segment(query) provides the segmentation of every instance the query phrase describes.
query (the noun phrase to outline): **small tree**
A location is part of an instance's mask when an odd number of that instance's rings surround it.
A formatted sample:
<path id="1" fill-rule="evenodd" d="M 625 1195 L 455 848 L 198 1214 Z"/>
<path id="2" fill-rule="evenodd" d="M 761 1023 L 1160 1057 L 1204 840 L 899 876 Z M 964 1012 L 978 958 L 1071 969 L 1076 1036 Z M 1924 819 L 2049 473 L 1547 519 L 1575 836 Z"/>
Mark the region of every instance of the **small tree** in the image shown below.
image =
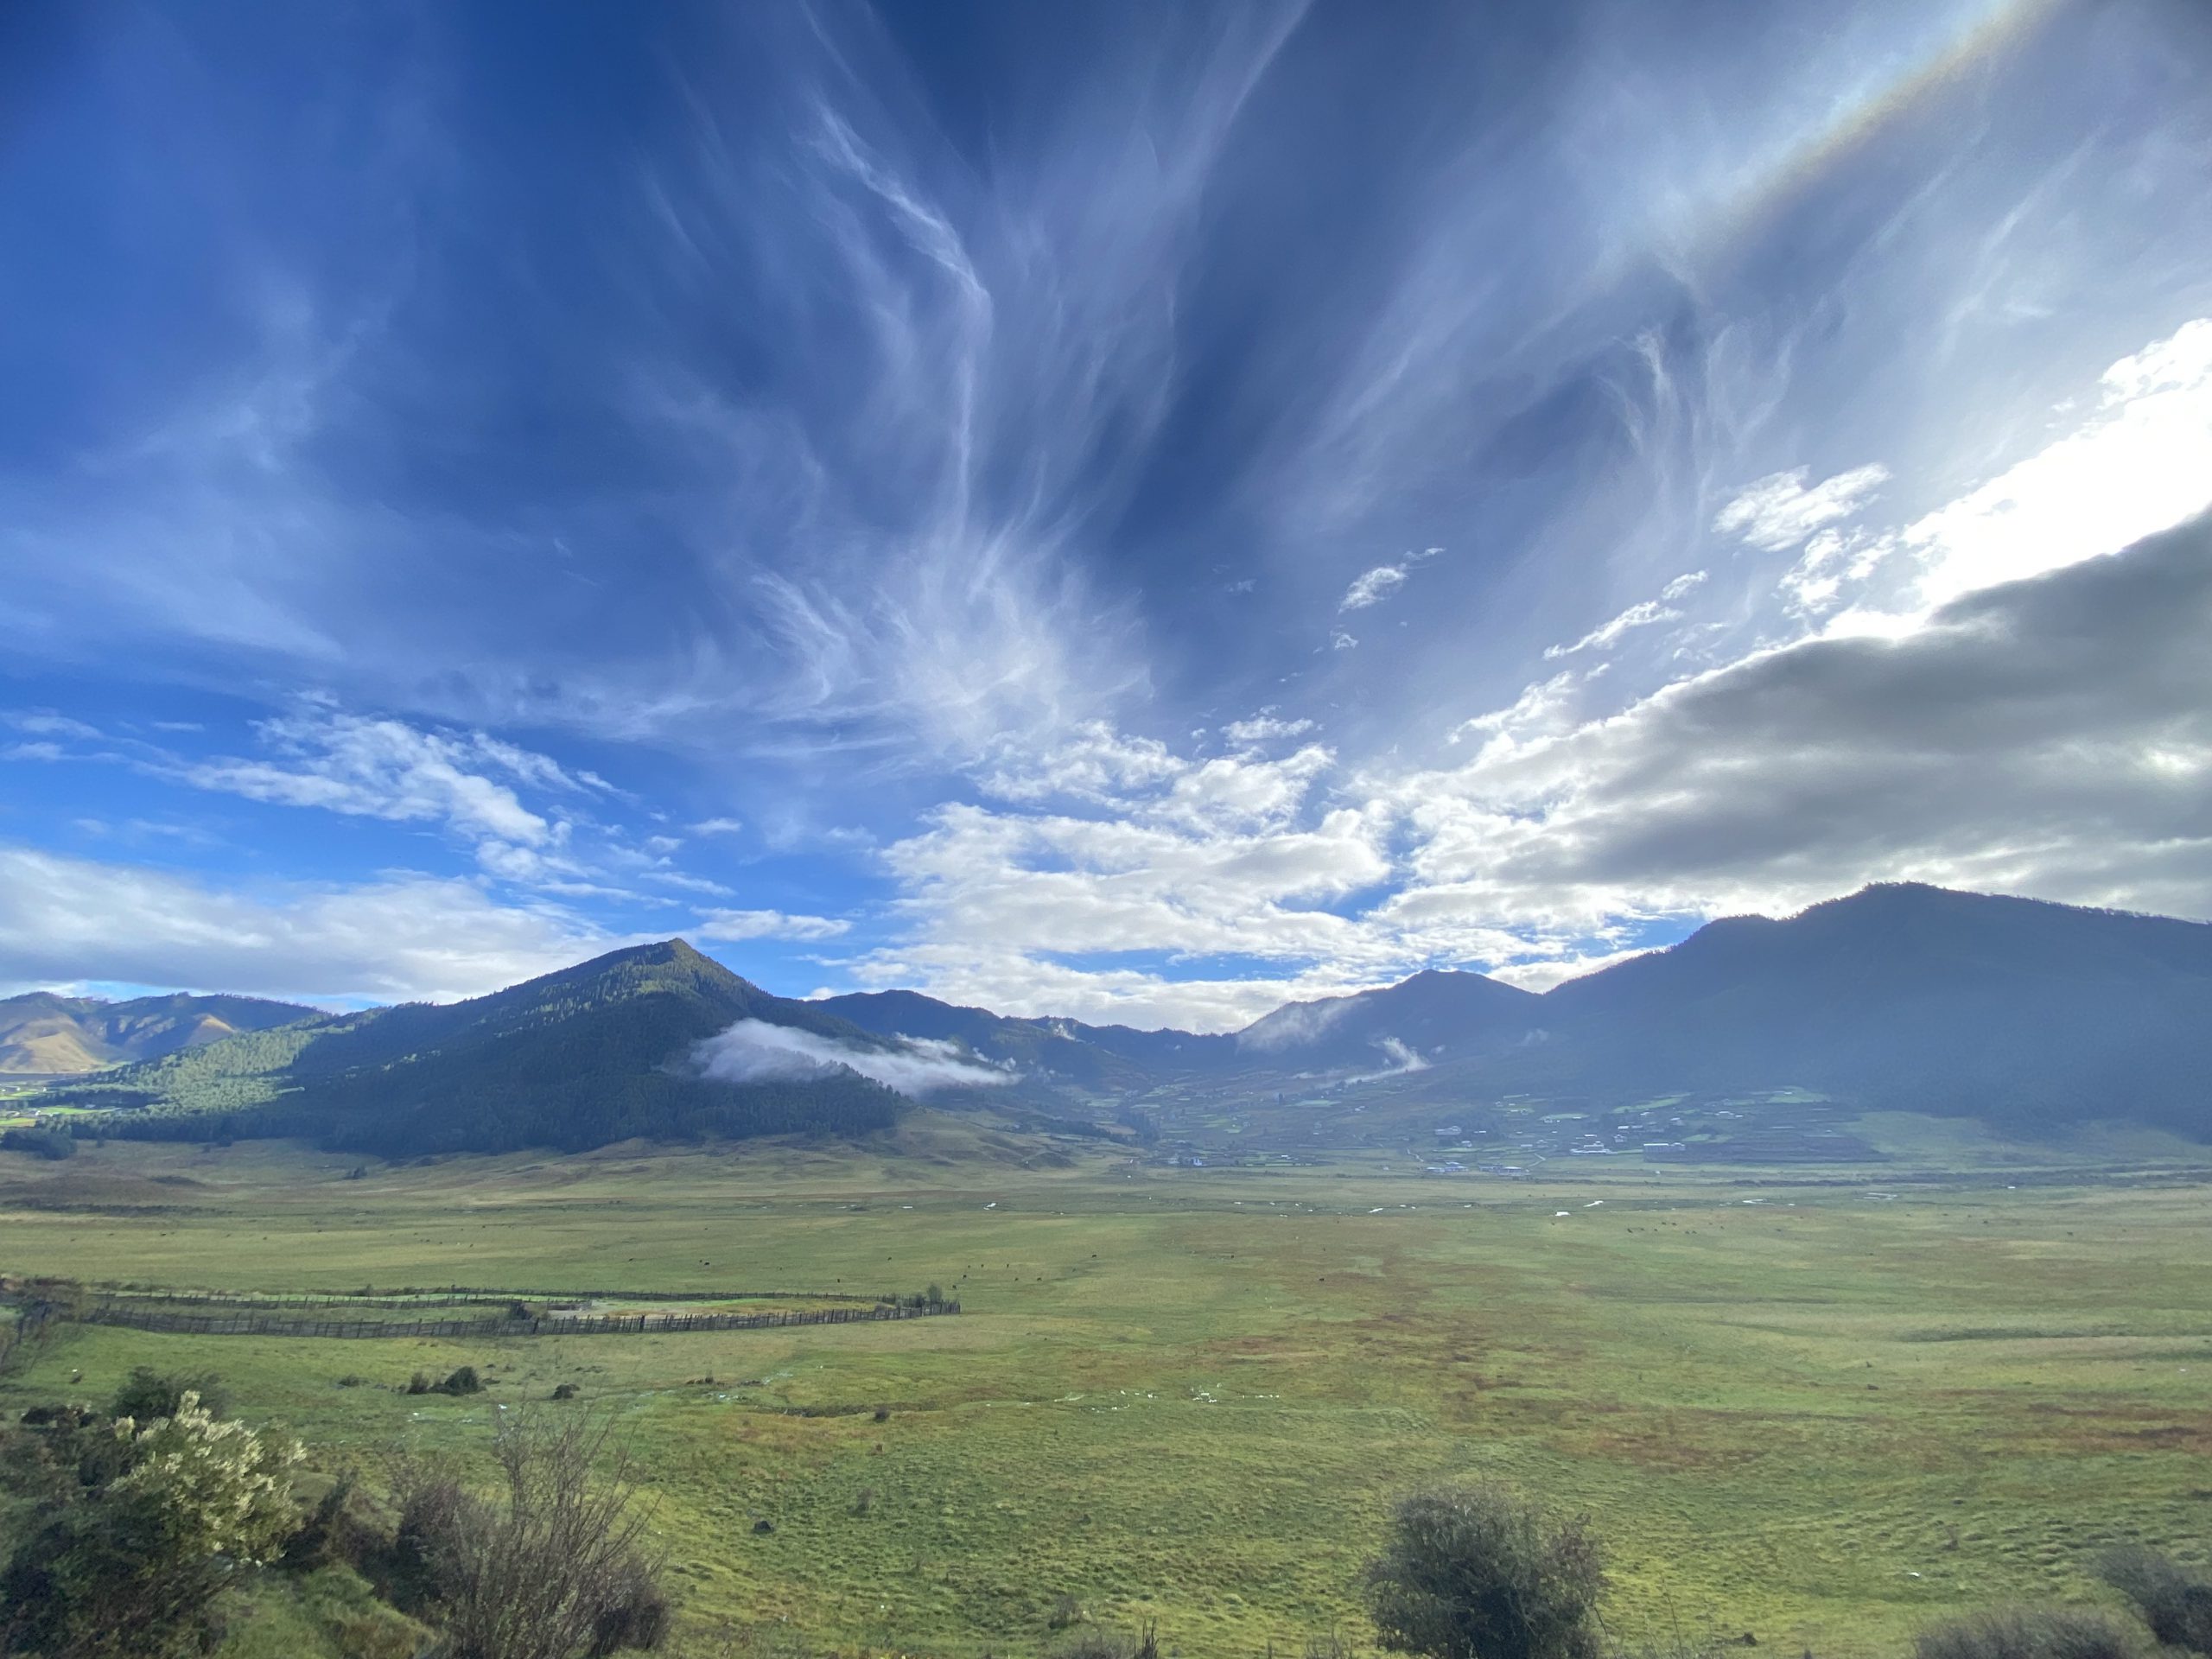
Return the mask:
<path id="1" fill-rule="evenodd" d="M 556 1422 L 517 1412 L 502 1418 L 494 1447 L 501 1479 L 492 1502 L 468 1493 L 450 1478 L 420 1467 L 402 1475 L 397 1553 L 408 1596 L 444 1630 L 451 1659 L 592 1659 L 621 1650 L 658 1647 L 670 1625 L 670 1606 L 658 1582 L 658 1563 L 644 1548 L 645 1514 L 636 1506 L 625 1459 L 607 1446 L 611 1423 L 563 1414 Z"/>
<path id="2" fill-rule="evenodd" d="M 1384 1552 L 1368 1569 L 1368 1601 L 1382 1643 L 1386 1649 L 1445 1659 L 1592 1659 L 1599 1650 L 1593 1610 L 1605 1582 L 1601 1553 L 1584 1516 L 1559 1519 L 1501 1485 L 1482 1484 L 1416 1492 L 1395 1506 Z"/>
<path id="3" fill-rule="evenodd" d="M 265 1560 L 278 1554 L 295 1524 L 287 1471 L 302 1455 L 296 1443 L 273 1444 L 244 1424 L 217 1420 L 188 1389 L 174 1414 L 141 1427 L 128 1418 L 101 1425 L 90 1414 L 66 1408 L 45 1414 L 55 1453 L 75 1464 L 86 1492 L 58 1502 L 48 1522 L 18 1545 L 0 1580 L 0 1602 L 8 1611 L 0 1650 L 62 1656 L 166 1656 L 205 1649 L 207 1608 L 233 1562 Z M 96 1458 L 88 1443 L 96 1434 L 109 1455 Z"/>
<path id="4" fill-rule="evenodd" d="M 222 1418 L 228 1410 L 228 1396 L 219 1378 L 209 1373 L 189 1375 L 165 1374 L 143 1365 L 134 1368 L 118 1390 L 110 1408 L 110 1415 L 145 1422 L 175 1417 L 186 1395 L 194 1396 L 199 1408 L 213 1418 Z"/>

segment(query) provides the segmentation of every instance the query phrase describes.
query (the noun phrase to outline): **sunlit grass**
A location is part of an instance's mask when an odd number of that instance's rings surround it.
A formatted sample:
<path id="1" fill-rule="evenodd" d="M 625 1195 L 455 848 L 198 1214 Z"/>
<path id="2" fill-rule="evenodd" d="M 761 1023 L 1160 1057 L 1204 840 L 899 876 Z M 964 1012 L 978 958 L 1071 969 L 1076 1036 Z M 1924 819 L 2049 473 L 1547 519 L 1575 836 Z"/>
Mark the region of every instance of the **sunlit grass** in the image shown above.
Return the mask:
<path id="1" fill-rule="evenodd" d="M 1035 1145 L 929 1116 L 880 1152 L 794 1149 L 456 1160 L 344 1180 L 350 1160 L 293 1149 L 90 1148 L 67 1165 L 0 1171 L 0 1268 L 237 1290 L 459 1283 L 698 1290 L 947 1287 L 969 1310 L 957 1318 L 881 1326 L 486 1343 L 204 1338 L 85 1330 L 0 1388 L 0 1405 L 105 1395 L 132 1363 L 221 1372 L 246 1415 L 286 1421 L 331 1465 L 401 1443 L 474 1454 L 498 1408 L 543 1401 L 562 1382 L 621 1418 L 649 1477 L 694 1641 L 716 1621 L 781 1618 L 837 1643 L 952 1655 L 1039 1651 L 1051 1604 L 1067 1592 L 1103 1618 L 1156 1618 L 1185 1656 L 1281 1651 L 1332 1624 L 1358 1629 L 1355 1583 L 1394 1492 L 1442 1473 L 1501 1474 L 1592 1511 L 1617 1559 L 1609 1624 L 1628 1642 L 1684 1626 L 1825 1655 L 1894 1653 L 1927 1616 L 2010 1595 L 2091 1597 L 2093 1552 L 2131 1537 L 2196 1554 L 2211 1537 L 2212 1212 L 2192 1185 L 1897 1186 L 1891 1201 L 1861 1188 L 1624 1170 L 1544 1186 L 1380 1175 L 1382 1159 L 1272 1172 L 1132 1170 L 1078 1149 L 1070 1167 L 1022 1167 Z M 491 1390 L 465 1401 L 397 1393 L 409 1375 L 481 1368 Z"/>

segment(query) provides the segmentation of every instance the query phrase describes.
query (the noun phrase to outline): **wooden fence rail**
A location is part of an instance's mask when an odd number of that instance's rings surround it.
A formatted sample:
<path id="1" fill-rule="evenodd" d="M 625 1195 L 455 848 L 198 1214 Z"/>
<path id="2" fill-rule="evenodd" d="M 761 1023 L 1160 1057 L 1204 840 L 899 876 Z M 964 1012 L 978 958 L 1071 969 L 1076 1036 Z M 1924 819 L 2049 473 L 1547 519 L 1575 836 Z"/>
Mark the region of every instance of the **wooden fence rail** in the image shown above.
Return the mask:
<path id="1" fill-rule="evenodd" d="M 958 1313 L 959 1303 L 948 1302 L 931 1306 L 849 1306 L 746 1314 L 728 1313 L 546 1316 L 379 1321 L 290 1318 L 258 1313 L 207 1314 L 173 1313 L 108 1303 L 93 1306 L 73 1316 L 84 1322 L 162 1333 L 359 1338 L 457 1338 L 669 1334 L 900 1320 Z"/>
<path id="2" fill-rule="evenodd" d="M 298 1293 L 210 1290 L 116 1284 L 87 1285 L 87 1290 L 106 1300 L 226 1306 L 402 1308 L 417 1306 L 502 1305 L 517 1301 L 567 1302 L 592 1300 L 715 1302 L 751 1300 L 798 1300 L 863 1305 L 893 1301 L 894 1296 L 799 1289 L 687 1291 L 496 1289 L 468 1287 L 425 1287 L 420 1290 Z"/>

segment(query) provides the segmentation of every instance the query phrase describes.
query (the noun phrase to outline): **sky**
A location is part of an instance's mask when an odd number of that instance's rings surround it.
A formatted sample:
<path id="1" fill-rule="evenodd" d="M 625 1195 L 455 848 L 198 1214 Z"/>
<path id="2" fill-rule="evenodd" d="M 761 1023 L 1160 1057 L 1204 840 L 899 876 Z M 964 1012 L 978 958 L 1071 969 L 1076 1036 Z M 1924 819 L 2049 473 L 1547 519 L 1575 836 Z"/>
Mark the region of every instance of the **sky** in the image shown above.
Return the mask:
<path id="1" fill-rule="evenodd" d="M 1819 7 L 1645 0 L 1494 4 L 600 4 L 116 3 L 0 15 L 0 988 L 227 989 L 349 1005 L 471 995 L 636 941 L 678 935 L 786 995 L 901 986 L 1012 1013 L 1229 1030 L 1280 1004 L 1458 966 L 1539 988 L 1734 912 L 1777 913 L 1892 879 L 2212 918 L 2212 10 L 2197 0 L 1849 0 Z"/>

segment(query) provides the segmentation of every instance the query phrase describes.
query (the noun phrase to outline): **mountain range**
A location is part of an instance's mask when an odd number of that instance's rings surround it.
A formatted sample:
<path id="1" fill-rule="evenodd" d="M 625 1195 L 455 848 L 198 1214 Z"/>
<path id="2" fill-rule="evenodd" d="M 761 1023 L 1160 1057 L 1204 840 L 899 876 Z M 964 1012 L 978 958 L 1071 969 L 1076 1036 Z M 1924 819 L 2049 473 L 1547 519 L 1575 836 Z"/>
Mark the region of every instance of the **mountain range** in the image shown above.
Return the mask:
<path id="1" fill-rule="evenodd" d="M 37 992 L 0 1001 L 0 1076 L 30 1077 L 67 1075 L 163 1056 L 235 1035 L 317 1016 L 317 1009 L 287 1003 L 232 995 L 164 995 L 118 1001 Z"/>
<path id="2" fill-rule="evenodd" d="M 891 1122 L 906 1092 L 1048 1105 L 1064 1117 L 1132 1103 L 1179 1082 L 1261 1111 L 1291 1091 L 1388 1080 L 1401 1095 L 1446 1106 L 1525 1096 L 1623 1103 L 1677 1091 L 1805 1090 L 1859 1109 L 1975 1115 L 2025 1131 L 2093 1117 L 2131 1119 L 2212 1138 L 2212 925 L 1899 884 L 1878 886 L 1781 920 L 1748 916 L 1711 922 L 1679 944 L 1535 994 L 1470 972 L 1432 971 L 1356 995 L 1287 1005 L 1233 1035 L 1205 1035 L 999 1014 L 900 990 L 796 1001 L 767 994 L 677 940 L 617 952 L 484 998 L 336 1015 L 238 999 L 178 998 L 76 1007 L 86 1030 L 138 1029 L 124 1011 L 175 1005 L 151 1058 L 48 1091 L 48 1099 L 124 1109 L 108 1132 L 163 1135 L 305 1134 L 334 1146 L 390 1152 L 599 1145 L 620 1137 L 857 1131 Z M 184 1023 L 201 1002 L 200 1018 L 261 1024 L 195 1038 Z"/>

